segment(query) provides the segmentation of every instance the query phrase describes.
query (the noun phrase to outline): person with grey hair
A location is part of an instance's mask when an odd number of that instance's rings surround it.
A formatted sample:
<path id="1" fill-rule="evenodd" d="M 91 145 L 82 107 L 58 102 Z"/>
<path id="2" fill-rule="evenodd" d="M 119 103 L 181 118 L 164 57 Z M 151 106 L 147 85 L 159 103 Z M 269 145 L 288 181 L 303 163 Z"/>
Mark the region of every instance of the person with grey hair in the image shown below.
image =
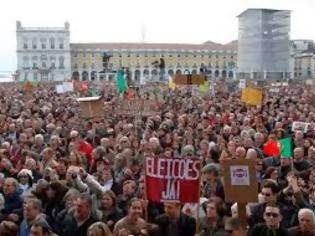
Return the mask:
<path id="1" fill-rule="evenodd" d="M 308 236 L 314 236 L 315 234 L 315 216 L 314 212 L 310 209 L 307 208 L 303 208 L 299 210 L 298 215 L 299 225 L 288 229 L 288 235 L 291 236 L 301 236 L 299 235 Z"/>
<path id="2" fill-rule="evenodd" d="M 34 139 L 34 143 L 32 147 L 31 146 L 31 150 L 35 152 L 36 153 L 41 153 L 46 147 L 47 149 L 47 145 L 44 141 L 44 138 L 42 134 L 39 134 L 35 135 Z"/>
<path id="3" fill-rule="evenodd" d="M 8 179 L 7 177 L 3 185 L 3 192 L 5 200 L 5 206 L 2 210 L 1 212 L 4 217 L 8 217 L 11 214 L 15 214 L 21 211 L 22 206 L 21 193 L 18 188 L 18 181 L 14 178 L 9 177 Z"/>

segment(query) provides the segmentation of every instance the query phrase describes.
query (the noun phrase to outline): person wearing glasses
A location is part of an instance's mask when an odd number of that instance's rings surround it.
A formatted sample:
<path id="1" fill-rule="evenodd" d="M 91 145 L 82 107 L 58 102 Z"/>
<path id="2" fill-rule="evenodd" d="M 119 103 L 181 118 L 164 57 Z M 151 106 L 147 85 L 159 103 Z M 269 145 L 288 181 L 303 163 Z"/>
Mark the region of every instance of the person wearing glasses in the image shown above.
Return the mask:
<path id="1" fill-rule="evenodd" d="M 287 230 L 281 227 L 280 224 L 282 220 L 282 217 L 279 206 L 278 206 L 274 203 L 268 203 L 265 208 L 265 210 L 263 216 L 265 223 L 261 223 L 257 224 L 251 229 L 250 236 L 288 236 L 288 234 Z"/>
<path id="2" fill-rule="evenodd" d="M 252 208 L 251 213 L 251 222 L 252 224 L 263 223 L 264 221 L 263 215 L 266 205 L 272 203 L 277 203 L 277 197 L 279 190 L 278 184 L 274 181 L 269 179 L 263 181 L 261 193 L 263 202 L 258 204 Z"/>

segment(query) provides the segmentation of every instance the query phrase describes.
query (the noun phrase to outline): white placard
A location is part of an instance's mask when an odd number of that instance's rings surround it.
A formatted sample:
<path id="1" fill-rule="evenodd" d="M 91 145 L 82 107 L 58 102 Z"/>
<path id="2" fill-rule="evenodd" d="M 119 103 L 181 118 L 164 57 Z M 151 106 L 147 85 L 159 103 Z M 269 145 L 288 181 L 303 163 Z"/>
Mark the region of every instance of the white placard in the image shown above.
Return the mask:
<path id="1" fill-rule="evenodd" d="M 311 79 L 307 79 L 306 81 L 306 85 L 313 85 L 313 80 Z"/>
<path id="2" fill-rule="evenodd" d="M 248 166 L 244 165 L 234 165 L 230 167 L 231 185 L 234 186 L 249 186 L 250 184 L 250 179 L 249 170 Z"/>
<path id="3" fill-rule="evenodd" d="M 292 127 L 292 131 L 301 130 L 305 133 L 307 132 L 308 128 L 308 127 L 310 124 L 311 123 L 299 122 L 293 122 Z"/>
<path id="4" fill-rule="evenodd" d="M 63 85 L 56 85 L 56 90 L 58 94 L 60 94 L 65 93 Z"/>
<path id="5" fill-rule="evenodd" d="M 242 89 L 246 88 L 246 80 L 244 79 L 240 79 L 239 84 L 239 88 Z"/>
<path id="6" fill-rule="evenodd" d="M 73 92 L 74 90 L 73 83 L 71 82 L 64 82 L 62 85 L 65 92 Z"/>
<path id="7" fill-rule="evenodd" d="M 285 87 L 288 86 L 288 82 L 283 82 L 282 85 L 283 86 Z"/>
<path id="8" fill-rule="evenodd" d="M 272 88 L 268 91 L 275 93 L 277 93 L 281 90 L 278 88 Z"/>

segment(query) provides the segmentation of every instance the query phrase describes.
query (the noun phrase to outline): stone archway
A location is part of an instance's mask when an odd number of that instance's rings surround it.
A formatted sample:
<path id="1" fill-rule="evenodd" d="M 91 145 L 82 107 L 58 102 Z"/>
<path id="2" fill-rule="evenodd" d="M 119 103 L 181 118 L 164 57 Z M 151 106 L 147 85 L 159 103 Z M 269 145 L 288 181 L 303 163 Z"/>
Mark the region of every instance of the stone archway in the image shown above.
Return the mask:
<path id="1" fill-rule="evenodd" d="M 174 71 L 170 69 L 169 71 L 168 69 L 168 75 L 172 77 L 173 77 L 174 73 Z"/>
<path id="2" fill-rule="evenodd" d="M 135 81 L 138 82 L 140 81 L 141 73 L 141 71 L 140 70 L 136 70 L 135 73 Z"/>
<path id="3" fill-rule="evenodd" d="M 177 70 L 176 71 L 176 75 L 181 75 L 182 73 L 183 72 L 179 69 Z"/>
<path id="4" fill-rule="evenodd" d="M 197 70 L 195 69 L 193 70 L 192 70 L 191 74 L 194 75 L 198 74 L 197 73 Z"/>
<path id="5" fill-rule="evenodd" d="M 93 81 L 97 79 L 97 72 L 96 71 L 92 71 L 91 74 L 91 80 Z"/>
<path id="6" fill-rule="evenodd" d="M 222 78 L 226 78 L 227 76 L 227 72 L 228 71 L 224 70 L 222 72 Z"/>
<path id="7" fill-rule="evenodd" d="M 156 69 L 155 69 L 151 71 L 151 79 L 155 81 L 157 81 L 158 73 Z"/>
<path id="8" fill-rule="evenodd" d="M 217 77 L 219 77 L 219 73 L 220 74 L 218 70 L 215 70 L 214 76 Z"/>
<path id="9" fill-rule="evenodd" d="M 76 71 L 72 73 L 72 80 L 80 80 L 80 73 Z"/>
<path id="10" fill-rule="evenodd" d="M 148 81 L 149 80 L 149 76 L 150 76 L 149 70 L 145 69 L 143 72 L 143 76 L 145 81 Z"/>
<path id="11" fill-rule="evenodd" d="M 228 78 L 232 79 L 234 76 L 234 75 L 233 71 L 229 71 L 228 76 Z"/>
<path id="12" fill-rule="evenodd" d="M 87 71 L 83 71 L 82 74 L 82 81 L 86 81 L 89 80 L 89 73 Z"/>

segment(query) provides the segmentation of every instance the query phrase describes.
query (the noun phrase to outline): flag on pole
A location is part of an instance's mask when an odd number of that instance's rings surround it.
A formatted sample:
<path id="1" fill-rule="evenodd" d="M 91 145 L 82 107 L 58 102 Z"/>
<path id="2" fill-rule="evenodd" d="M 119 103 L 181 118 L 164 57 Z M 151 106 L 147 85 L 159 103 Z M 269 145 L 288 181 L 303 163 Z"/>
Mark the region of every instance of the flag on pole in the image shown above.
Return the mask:
<path id="1" fill-rule="evenodd" d="M 171 76 L 169 76 L 169 87 L 171 90 L 175 90 L 176 89 L 176 85 Z"/>
<path id="2" fill-rule="evenodd" d="M 127 90 L 127 84 L 125 78 L 125 72 L 124 74 L 123 70 L 119 70 L 118 73 L 117 77 L 118 81 L 117 83 L 118 87 L 119 94 L 120 93 L 125 93 Z"/>
<path id="3" fill-rule="evenodd" d="M 293 154 L 292 138 L 291 137 L 287 137 L 289 138 L 286 138 L 278 140 L 281 145 L 281 156 L 287 158 L 292 158 Z"/>
<path id="4" fill-rule="evenodd" d="M 279 156 L 281 152 L 281 145 L 278 141 L 272 140 L 268 140 L 270 141 L 266 141 L 268 142 L 264 144 L 263 150 L 264 154 L 266 154 L 268 156 Z"/>
<path id="5" fill-rule="evenodd" d="M 204 96 L 208 94 L 209 92 L 209 83 L 208 81 L 204 81 L 204 83 L 200 85 L 199 86 L 199 95 Z"/>

